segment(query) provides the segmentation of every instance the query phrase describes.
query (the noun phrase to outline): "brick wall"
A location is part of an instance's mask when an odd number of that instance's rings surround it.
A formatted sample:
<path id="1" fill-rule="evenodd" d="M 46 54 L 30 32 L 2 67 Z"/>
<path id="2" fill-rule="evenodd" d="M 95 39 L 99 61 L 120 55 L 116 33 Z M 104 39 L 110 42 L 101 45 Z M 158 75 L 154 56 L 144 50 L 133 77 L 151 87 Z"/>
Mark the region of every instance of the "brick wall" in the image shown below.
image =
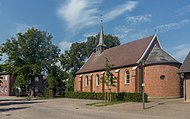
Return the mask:
<path id="1" fill-rule="evenodd" d="M 6 75 L 5 73 L 5 75 L 1 75 L 2 79 L 1 80 L 2 82 L 0 88 L 0 95 L 5 96 L 9 96 L 10 94 L 11 87 L 10 86 L 10 79 L 11 79 L 10 75 Z"/>
<path id="2" fill-rule="evenodd" d="M 145 92 L 151 97 L 180 97 L 181 85 L 180 78 L 178 74 L 179 65 L 153 65 L 145 67 L 145 75 L 144 79 L 145 85 Z M 162 78 L 161 80 L 161 75 L 162 76 L 163 80 Z M 163 78 L 164 77 L 165 75 L 165 78 Z"/>
<path id="3" fill-rule="evenodd" d="M 144 75 L 145 83 L 145 92 L 151 97 L 180 97 L 182 88 L 181 82 L 180 78 L 178 74 L 179 65 L 151 65 L 145 67 L 145 77 Z M 134 71 L 134 67 L 128 67 L 126 68 L 121 68 L 120 67 L 119 72 L 115 72 L 116 70 L 117 69 L 112 70 L 112 72 L 116 78 L 116 87 L 112 87 L 112 92 L 140 92 L 141 90 L 141 83 L 140 72 L 138 68 L 137 67 Z M 79 91 L 88 92 L 102 92 L 104 87 L 104 91 L 107 91 L 107 87 L 105 84 L 103 88 L 103 86 L 101 82 L 99 86 L 96 85 L 96 75 L 98 75 L 101 77 L 103 76 L 102 71 L 98 72 L 88 73 L 80 75 L 76 75 L 75 80 L 75 92 Z M 130 73 L 130 81 L 129 85 L 124 83 L 124 78 L 125 74 L 124 73 L 127 69 Z M 88 84 L 86 87 L 86 82 L 85 77 L 88 76 Z M 160 79 L 160 75 L 161 76 L 165 76 L 164 79 Z M 119 78 L 119 84 L 118 81 L 118 76 Z M 91 83 L 91 79 L 92 81 L 92 86 Z M 81 83 L 82 81 L 82 85 L 81 87 Z M 82 86 L 82 91 L 81 89 Z"/>
<path id="4" fill-rule="evenodd" d="M 120 68 L 118 72 L 115 71 L 118 69 L 115 69 L 111 71 L 115 78 L 116 84 L 115 82 L 116 87 L 113 87 L 111 88 L 112 92 L 135 92 L 135 88 L 136 82 L 135 77 L 136 77 L 135 73 L 136 74 L 135 70 L 132 70 L 132 67 L 127 67 L 129 68 Z M 106 74 L 103 74 L 103 71 L 98 72 L 88 73 L 80 75 L 76 75 L 75 80 L 74 90 L 75 92 L 79 91 L 88 92 L 102 92 L 104 88 L 105 93 L 107 90 L 108 92 L 108 88 L 104 83 L 104 87 L 103 85 L 100 81 L 100 83 L 97 87 L 96 82 L 96 75 L 99 75 L 101 82 L 101 77 L 102 77 Z M 130 82 L 129 84 L 125 84 L 124 81 L 124 74 L 125 70 L 128 70 L 130 73 Z M 88 76 L 88 85 L 86 85 L 86 76 Z M 119 79 L 119 84 L 118 81 L 118 77 Z M 81 87 L 81 83 L 82 81 L 82 85 Z M 82 86 L 82 91 L 81 89 Z M 92 84 L 91 82 L 92 80 Z"/>

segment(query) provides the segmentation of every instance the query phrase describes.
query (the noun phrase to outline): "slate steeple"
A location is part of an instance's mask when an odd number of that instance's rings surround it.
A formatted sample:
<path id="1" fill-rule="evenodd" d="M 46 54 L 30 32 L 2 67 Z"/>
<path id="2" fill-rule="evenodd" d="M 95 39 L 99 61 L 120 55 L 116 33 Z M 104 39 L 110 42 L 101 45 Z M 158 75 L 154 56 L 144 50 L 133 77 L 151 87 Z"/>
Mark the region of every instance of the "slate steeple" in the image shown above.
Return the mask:
<path id="1" fill-rule="evenodd" d="M 104 43 L 103 32 L 103 22 L 101 18 L 100 34 L 99 41 L 99 42 L 97 46 L 96 47 L 96 55 L 100 55 L 107 47 Z"/>

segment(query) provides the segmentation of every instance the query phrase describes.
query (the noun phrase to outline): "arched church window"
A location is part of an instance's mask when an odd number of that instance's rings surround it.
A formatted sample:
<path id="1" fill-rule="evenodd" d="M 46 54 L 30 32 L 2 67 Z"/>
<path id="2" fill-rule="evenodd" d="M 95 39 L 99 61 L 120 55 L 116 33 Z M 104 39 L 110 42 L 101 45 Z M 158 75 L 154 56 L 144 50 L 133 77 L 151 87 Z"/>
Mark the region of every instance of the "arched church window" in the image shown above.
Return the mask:
<path id="1" fill-rule="evenodd" d="M 100 82 L 100 79 L 98 73 L 96 76 L 96 86 L 99 86 Z"/>
<path id="2" fill-rule="evenodd" d="M 85 85 L 88 86 L 88 76 L 86 74 L 85 79 Z"/>
<path id="3" fill-rule="evenodd" d="M 124 79 L 124 84 L 129 84 L 130 82 L 130 72 L 127 70 L 125 70 Z"/>

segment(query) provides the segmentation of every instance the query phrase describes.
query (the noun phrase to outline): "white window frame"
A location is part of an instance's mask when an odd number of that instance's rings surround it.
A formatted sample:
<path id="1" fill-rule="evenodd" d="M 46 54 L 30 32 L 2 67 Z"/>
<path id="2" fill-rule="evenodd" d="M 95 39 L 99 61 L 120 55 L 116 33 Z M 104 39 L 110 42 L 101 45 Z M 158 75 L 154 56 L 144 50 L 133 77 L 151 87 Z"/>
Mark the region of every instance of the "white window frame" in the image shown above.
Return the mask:
<path id="1" fill-rule="evenodd" d="M 130 74 L 129 70 L 125 70 L 124 79 L 124 84 L 130 84 Z"/>
<path id="2" fill-rule="evenodd" d="M 85 86 L 88 86 L 88 75 L 86 75 L 85 78 Z"/>
<path id="3" fill-rule="evenodd" d="M 100 84 L 100 77 L 97 73 L 96 78 L 96 86 L 99 86 Z"/>

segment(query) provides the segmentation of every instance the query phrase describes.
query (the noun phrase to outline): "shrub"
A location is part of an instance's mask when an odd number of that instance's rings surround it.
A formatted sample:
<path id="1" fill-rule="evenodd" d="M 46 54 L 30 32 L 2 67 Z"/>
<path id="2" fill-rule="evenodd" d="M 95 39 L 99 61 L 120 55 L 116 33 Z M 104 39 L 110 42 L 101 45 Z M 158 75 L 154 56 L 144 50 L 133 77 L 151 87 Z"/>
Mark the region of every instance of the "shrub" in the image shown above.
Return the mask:
<path id="1" fill-rule="evenodd" d="M 142 102 L 142 93 L 136 93 L 122 92 L 120 93 L 110 93 L 111 95 L 112 101 L 123 101 L 138 102 Z M 106 93 L 106 92 L 101 93 L 89 92 L 67 92 L 66 94 L 65 92 L 65 97 L 67 98 L 71 98 L 86 99 L 91 99 L 104 100 Z M 145 102 L 147 102 L 148 98 L 148 96 L 145 92 Z"/>

